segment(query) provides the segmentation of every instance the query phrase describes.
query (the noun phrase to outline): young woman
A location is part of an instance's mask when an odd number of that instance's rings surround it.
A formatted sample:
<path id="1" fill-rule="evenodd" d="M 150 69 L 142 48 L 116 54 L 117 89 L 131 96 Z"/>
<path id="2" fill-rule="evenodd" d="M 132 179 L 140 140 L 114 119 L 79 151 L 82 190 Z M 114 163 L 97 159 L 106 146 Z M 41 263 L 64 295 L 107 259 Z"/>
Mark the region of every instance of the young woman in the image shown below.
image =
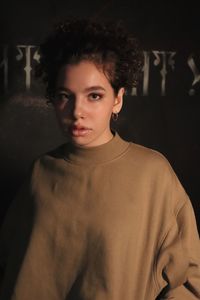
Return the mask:
<path id="1" fill-rule="evenodd" d="M 60 25 L 41 47 L 41 61 L 39 73 L 47 83 L 47 95 L 54 107 L 60 125 L 67 137 L 68 142 L 57 149 L 37 159 L 27 180 L 18 196 L 12 204 L 1 231 L 0 265 L 3 271 L 0 292 L 1 300 L 135 300 L 175 299 L 179 300 L 200 299 L 200 255 L 199 240 L 192 206 L 184 190 L 166 159 L 157 152 L 136 144 L 124 141 L 119 135 L 110 129 L 110 118 L 116 119 L 122 107 L 124 92 L 136 84 L 142 67 L 141 53 L 135 40 L 119 25 L 107 25 L 85 20 L 66 22 Z"/>

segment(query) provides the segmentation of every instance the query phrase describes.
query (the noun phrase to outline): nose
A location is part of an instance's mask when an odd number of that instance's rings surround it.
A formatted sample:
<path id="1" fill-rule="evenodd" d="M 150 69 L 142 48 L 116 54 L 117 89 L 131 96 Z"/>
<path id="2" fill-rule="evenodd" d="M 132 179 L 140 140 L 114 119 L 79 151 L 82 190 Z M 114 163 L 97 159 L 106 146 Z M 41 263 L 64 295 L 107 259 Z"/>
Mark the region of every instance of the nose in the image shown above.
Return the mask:
<path id="1" fill-rule="evenodd" d="M 77 120 L 83 118 L 84 118 L 85 114 L 85 107 L 83 99 L 79 97 L 76 97 L 74 100 L 72 110 L 72 114 L 74 119 Z"/>

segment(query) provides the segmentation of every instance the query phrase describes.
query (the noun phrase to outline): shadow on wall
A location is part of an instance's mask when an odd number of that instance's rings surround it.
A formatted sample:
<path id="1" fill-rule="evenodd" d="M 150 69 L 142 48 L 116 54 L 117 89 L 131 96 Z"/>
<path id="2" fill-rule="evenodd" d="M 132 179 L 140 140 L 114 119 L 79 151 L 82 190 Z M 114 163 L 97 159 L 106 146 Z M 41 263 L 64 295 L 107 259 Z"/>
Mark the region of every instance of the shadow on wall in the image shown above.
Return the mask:
<path id="1" fill-rule="evenodd" d="M 0 107 L 0 161 L 1 171 L 0 180 L 1 208 L 0 217 L 3 217 L 10 203 L 17 191 L 35 158 L 51 149 L 56 147 L 65 141 L 58 126 L 53 109 L 46 104 L 46 99 L 38 98 L 23 94 L 24 95 L 15 95 Z"/>

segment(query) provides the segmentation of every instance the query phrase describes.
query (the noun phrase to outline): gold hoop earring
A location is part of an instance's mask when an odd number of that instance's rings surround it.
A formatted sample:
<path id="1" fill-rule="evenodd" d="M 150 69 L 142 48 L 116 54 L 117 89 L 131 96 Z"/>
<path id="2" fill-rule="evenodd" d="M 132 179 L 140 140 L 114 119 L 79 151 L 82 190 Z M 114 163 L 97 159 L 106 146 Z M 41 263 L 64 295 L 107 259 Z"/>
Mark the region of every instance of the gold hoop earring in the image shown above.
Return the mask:
<path id="1" fill-rule="evenodd" d="M 118 116 L 119 116 L 117 112 L 113 113 L 112 114 L 112 119 L 113 121 L 117 121 L 118 120 Z"/>

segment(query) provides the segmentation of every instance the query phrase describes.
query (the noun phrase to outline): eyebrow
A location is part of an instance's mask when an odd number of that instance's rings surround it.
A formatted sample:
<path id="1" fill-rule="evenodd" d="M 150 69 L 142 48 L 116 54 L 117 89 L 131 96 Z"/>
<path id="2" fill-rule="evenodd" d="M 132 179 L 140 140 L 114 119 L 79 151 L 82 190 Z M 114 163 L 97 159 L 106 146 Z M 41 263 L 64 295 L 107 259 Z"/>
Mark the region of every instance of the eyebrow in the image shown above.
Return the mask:
<path id="1" fill-rule="evenodd" d="M 98 90 L 107 91 L 101 86 L 92 86 L 87 88 L 83 91 L 86 92 L 88 92 L 96 90 Z M 69 89 L 67 88 L 60 86 L 62 87 L 59 87 L 56 89 L 57 91 L 62 90 L 63 92 L 63 90 L 70 93 L 74 93 Z"/>
<path id="2" fill-rule="evenodd" d="M 94 90 L 100 90 L 107 91 L 101 86 L 92 86 L 85 89 L 86 92 Z"/>

